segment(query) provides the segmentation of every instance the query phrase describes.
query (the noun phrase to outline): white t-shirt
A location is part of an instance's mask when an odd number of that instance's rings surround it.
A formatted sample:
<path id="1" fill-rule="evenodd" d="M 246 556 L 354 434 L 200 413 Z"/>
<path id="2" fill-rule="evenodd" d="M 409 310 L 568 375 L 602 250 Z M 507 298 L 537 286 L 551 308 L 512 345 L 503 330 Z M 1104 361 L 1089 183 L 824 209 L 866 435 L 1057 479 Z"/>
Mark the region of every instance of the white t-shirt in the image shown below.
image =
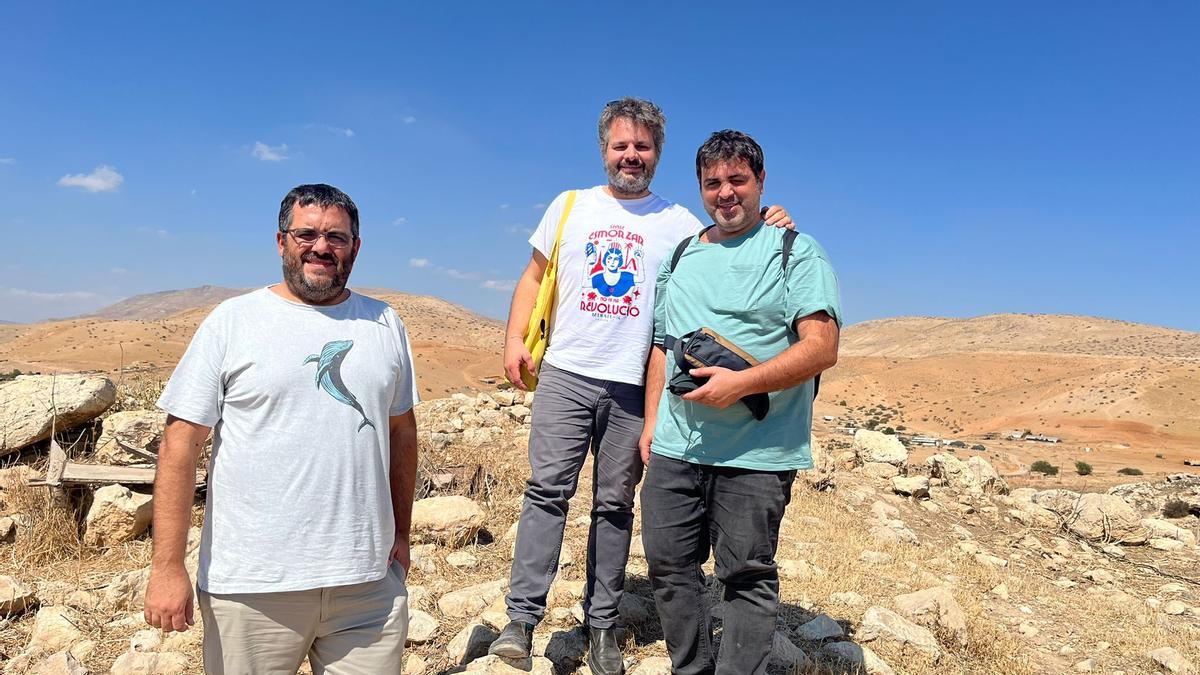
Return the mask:
<path id="1" fill-rule="evenodd" d="M 638 385 L 643 385 L 645 364 L 652 338 L 655 285 L 658 269 L 682 239 L 696 233 L 702 225 L 687 209 L 653 194 L 637 200 L 618 200 L 607 193 L 603 185 L 579 191 L 563 231 L 559 253 L 556 309 L 545 360 L 554 366 L 584 376 Z M 562 193 L 549 205 L 529 243 L 546 257 L 551 254 L 557 227 L 568 194 Z"/>
<path id="2" fill-rule="evenodd" d="M 417 400 L 411 353 L 405 328 L 393 310 L 384 303 L 352 292 L 348 299 L 328 308 L 292 303 L 265 288 L 223 302 L 203 321 L 157 403 L 174 417 L 214 428 L 198 579 L 199 588 L 212 593 L 282 592 L 374 581 L 384 577 L 395 532 L 389 482 L 389 417 L 409 412 Z"/>

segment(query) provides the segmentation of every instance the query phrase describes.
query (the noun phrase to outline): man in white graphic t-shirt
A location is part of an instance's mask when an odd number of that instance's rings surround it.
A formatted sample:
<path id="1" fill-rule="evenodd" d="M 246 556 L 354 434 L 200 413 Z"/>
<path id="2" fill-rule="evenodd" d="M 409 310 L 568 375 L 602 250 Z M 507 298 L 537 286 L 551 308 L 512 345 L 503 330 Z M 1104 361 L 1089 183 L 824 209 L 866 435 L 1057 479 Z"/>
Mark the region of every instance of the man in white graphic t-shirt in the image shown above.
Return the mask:
<path id="1" fill-rule="evenodd" d="M 213 434 L 206 507 L 197 574 L 203 629 L 203 666 L 208 673 L 295 673 L 307 655 L 314 672 L 399 673 L 407 629 L 408 607 L 405 580 L 409 559 L 409 532 L 417 459 L 416 425 L 412 409 L 417 400 L 411 353 L 405 329 L 392 307 L 348 290 L 345 285 L 361 245 L 357 207 L 348 195 L 330 185 L 299 185 L 281 201 L 277 247 L 283 262 L 284 282 L 224 301 L 202 322 L 157 404 L 168 413 L 154 490 L 154 549 L 144 611 L 147 622 L 168 632 L 186 630 L 193 622 L 193 592 L 184 558 L 194 496 L 197 458 L 211 428 Z"/>
<path id="2" fill-rule="evenodd" d="M 665 120 L 659 107 L 649 101 L 628 97 L 608 103 L 601 114 L 597 131 L 608 184 L 578 191 L 563 230 L 559 253 L 555 316 L 549 347 L 541 366 L 529 441 L 531 471 L 519 523 L 507 603 L 508 622 L 489 652 L 514 659 L 530 655 L 533 629 L 545 612 L 548 590 L 556 574 L 569 500 L 577 488 L 579 473 L 589 452 L 594 455 L 593 503 L 589 535 L 584 609 L 589 635 L 588 666 L 594 675 L 623 672 L 616 630 L 633 523 L 633 497 L 643 466 L 637 445 L 643 426 L 645 366 L 652 338 L 655 280 L 659 266 L 681 240 L 696 233 L 702 225 L 687 209 L 649 192 L 665 137 Z M 514 292 L 506 333 L 504 368 L 509 381 L 522 390 L 521 369 L 531 370 L 533 361 L 522 340 L 568 196 L 564 191 L 551 203 L 530 240 L 534 252 Z M 791 225 L 785 211 L 773 206 L 766 216 L 770 224 Z"/>

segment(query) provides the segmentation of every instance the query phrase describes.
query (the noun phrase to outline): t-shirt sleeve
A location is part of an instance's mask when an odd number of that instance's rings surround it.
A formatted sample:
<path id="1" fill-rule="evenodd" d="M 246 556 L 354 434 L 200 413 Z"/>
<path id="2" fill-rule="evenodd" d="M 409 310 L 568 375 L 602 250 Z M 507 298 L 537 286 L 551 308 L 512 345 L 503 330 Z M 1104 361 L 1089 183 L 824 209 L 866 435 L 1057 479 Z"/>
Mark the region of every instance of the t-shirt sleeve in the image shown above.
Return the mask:
<path id="1" fill-rule="evenodd" d="M 568 192 L 563 192 L 558 195 L 546 209 L 536 229 L 528 240 L 531 246 L 549 259 L 557 232 L 558 223 L 565 205 Z"/>
<path id="2" fill-rule="evenodd" d="M 405 327 L 393 310 L 391 317 L 397 327 L 398 335 L 398 349 L 401 362 L 394 391 L 393 399 L 389 408 L 389 416 L 402 415 L 412 409 L 419 401 L 419 396 L 410 341 Z"/>
<path id="3" fill-rule="evenodd" d="M 840 296 L 837 278 L 825 252 L 815 241 L 797 238 L 788 267 L 786 283 L 786 313 L 789 329 L 794 329 L 795 322 L 801 318 L 822 311 L 830 315 L 840 327 L 842 323 Z"/>
<path id="4" fill-rule="evenodd" d="M 227 313 L 222 306 L 218 306 L 200 325 L 157 402 L 157 406 L 172 416 L 197 424 L 212 427 L 220 420 L 220 411 L 224 393 L 224 364 L 229 335 Z"/>

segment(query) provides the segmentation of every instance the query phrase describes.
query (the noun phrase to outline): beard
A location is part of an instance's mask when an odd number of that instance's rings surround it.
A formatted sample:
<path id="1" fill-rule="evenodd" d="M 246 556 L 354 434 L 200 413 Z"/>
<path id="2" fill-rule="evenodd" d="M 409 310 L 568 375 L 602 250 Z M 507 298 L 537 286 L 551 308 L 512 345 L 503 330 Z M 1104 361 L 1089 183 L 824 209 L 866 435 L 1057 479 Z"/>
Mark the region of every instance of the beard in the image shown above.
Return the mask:
<path id="1" fill-rule="evenodd" d="M 627 164 L 623 162 L 618 162 L 613 164 L 606 164 L 605 168 L 609 181 L 610 187 L 616 192 L 627 195 L 637 195 L 647 191 L 653 178 L 656 166 L 640 162 L 636 164 Z M 623 165 L 628 166 L 641 166 L 643 170 L 641 174 L 634 176 L 628 176 L 622 173 L 620 169 Z"/>
<path id="2" fill-rule="evenodd" d="M 296 250 L 289 246 L 285 248 L 283 258 L 283 275 L 288 288 L 295 296 L 309 304 L 324 304 L 340 296 L 344 290 L 355 259 L 354 249 L 347 249 L 347 257 L 341 258 L 331 253 L 318 254 L 310 250 L 298 256 Z M 334 261 L 333 274 L 328 277 L 310 278 L 304 274 L 303 263 L 308 260 Z"/>

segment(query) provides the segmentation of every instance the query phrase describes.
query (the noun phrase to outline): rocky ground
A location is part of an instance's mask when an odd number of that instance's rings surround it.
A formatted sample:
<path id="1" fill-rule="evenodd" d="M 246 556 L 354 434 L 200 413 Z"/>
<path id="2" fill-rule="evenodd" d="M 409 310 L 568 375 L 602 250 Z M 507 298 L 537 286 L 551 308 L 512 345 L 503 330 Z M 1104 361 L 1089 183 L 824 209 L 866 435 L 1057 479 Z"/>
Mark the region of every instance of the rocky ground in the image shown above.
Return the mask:
<path id="1" fill-rule="evenodd" d="M 854 437 L 823 437 L 817 467 L 797 479 L 780 538 L 782 603 L 771 667 L 775 673 L 1188 673 L 1200 662 L 1199 475 L 1181 474 L 1092 493 L 1026 488 L 1012 489 L 984 458 L 938 454 L 917 463 L 895 438 L 861 429 Z M 422 454 L 409 589 L 412 612 L 404 673 L 492 672 L 585 673 L 581 596 L 584 573 L 589 500 L 590 465 L 576 495 L 546 619 L 535 634 L 535 657 L 519 663 L 486 656 L 487 645 L 505 621 L 503 599 L 523 484 L 530 398 L 510 390 L 427 401 L 420 406 Z M 10 468 L 0 469 L 0 656 L 4 673 L 198 673 L 201 624 L 183 634 L 163 635 L 143 624 L 140 607 L 150 550 L 145 529 L 150 500 L 145 487 L 100 486 L 74 490 L 65 501 L 27 482 L 45 471 L 49 428 L 36 420 L 36 405 L 27 415 L 0 419 Z M 162 415 L 135 408 L 146 401 L 112 394 L 106 418 L 57 437 L 80 462 L 133 463 L 156 448 Z M 635 539 L 621 612 L 629 629 L 625 649 L 630 673 L 670 672 L 650 592 L 639 536 Z M 25 410 L 0 387 L 1 415 Z M 709 577 L 715 603 L 721 584 Z M 195 523 L 202 521 L 202 500 L 195 509 Z M 21 441 L 10 430 L 29 429 Z"/>

